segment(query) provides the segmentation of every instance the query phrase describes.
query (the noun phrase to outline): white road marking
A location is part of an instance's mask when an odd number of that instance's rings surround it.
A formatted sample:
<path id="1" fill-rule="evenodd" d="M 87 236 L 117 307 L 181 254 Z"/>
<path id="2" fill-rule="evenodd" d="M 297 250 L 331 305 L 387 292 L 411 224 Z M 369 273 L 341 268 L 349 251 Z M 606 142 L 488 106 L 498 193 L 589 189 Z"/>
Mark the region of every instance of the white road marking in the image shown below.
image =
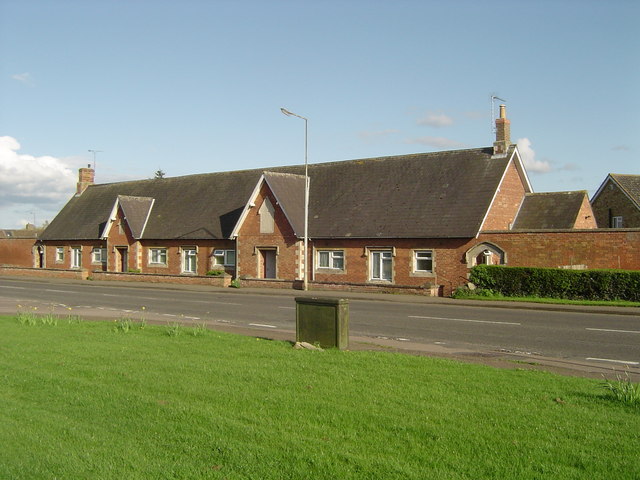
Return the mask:
<path id="1" fill-rule="evenodd" d="M 629 365 L 640 365 L 640 362 L 610 359 L 598 358 L 589 357 L 585 359 L 587 360 L 596 361 L 608 362 L 624 364 Z"/>
<path id="2" fill-rule="evenodd" d="M 70 293 L 79 294 L 80 292 L 69 291 L 63 290 L 50 289 L 46 289 L 44 290 L 48 292 L 63 293 Z"/>
<path id="3" fill-rule="evenodd" d="M 196 320 L 200 320 L 200 317 L 185 316 L 184 318 L 187 319 Z"/>
<path id="4" fill-rule="evenodd" d="M 395 339 L 398 341 L 410 341 L 410 339 L 400 337 Z"/>
<path id="5" fill-rule="evenodd" d="M 272 325 L 262 324 L 250 323 L 249 326 L 261 327 L 270 328 L 277 328 L 277 327 Z"/>
<path id="6" fill-rule="evenodd" d="M 640 331 L 622 330 L 610 329 L 590 328 L 586 328 L 586 330 L 593 331 L 611 332 L 620 333 L 636 333 L 640 334 Z"/>
<path id="7" fill-rule="evenodd" d="M 26 289 L 26 287 L 12 286 L 8 286 L 0 285 L 0 288 L 17 289 Z"/>
<path id="8" fill-rule="evenodd" d="M 177 315 L 169 314 L 161 314 L 164 316 L 173 317 L 177 317 Z"/>
<path id="9" fill-rule="evenodd" d="M 453 321 L 465 322 L 476 323 L 497 324 L 504 325 L 513 325 L 520 326 L 522 323 L 510 322 L 491 321 L 481 320 L 466 319 L 450 318 L 439 317 L 423 316 L 411 316 L 410 314 L 409 318 L 428 319 L 442 320 Z"/>
<path id="10" fill-rule="evenodd" d="M 100 295 L 104 296 L 113 297 L 118 297 L 122 295 L 112 294 L 108 294 L 104 293 Z"/>
<path id="11" fill-rule="evenodd" d="M 296 307 L 285 306 L 281 306 L 277 308 L 284 309 L 295 309 Z"/>
<path id="12" fill-rule="evenodd" d="M 205 304 L 226 305 L 237 306 L 241 306 L 244 305 L 240 303 L 224 302 L 209 300 L 205 301 L 197 300 L 190 300 L 189 303 L 201 303 Z"/>

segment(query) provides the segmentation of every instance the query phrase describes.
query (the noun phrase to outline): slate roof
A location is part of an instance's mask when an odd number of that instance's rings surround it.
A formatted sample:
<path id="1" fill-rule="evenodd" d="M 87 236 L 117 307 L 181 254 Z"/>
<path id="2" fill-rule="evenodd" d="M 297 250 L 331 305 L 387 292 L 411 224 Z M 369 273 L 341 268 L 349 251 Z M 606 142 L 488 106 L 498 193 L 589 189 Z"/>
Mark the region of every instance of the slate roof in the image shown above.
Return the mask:
<path id="1" fill-rule="evenodd" d="M 265 180 L 283 209 L 296 235 L 300 236 L 304 236 L 304 198 L 305 194 L 304 175 L 297 175 L 285 173 L 269 172 L 264 172 Z"/>
<path id="2" fill-rule="evenodd" d="M 619 186 L 636 205 L 640 209 L 640 175 L 620 174 L 610 174 L 610 176 Z"/>
<path id="3" fill-rule="evenodd" d="M 522 204 L 513 225 L 513 230 L 561 229 L 572 229 L 574 225 L 583 202 L 588 195 L 586 191 L 570 191 L 566 192 L 532 193 L 526 194 Z"/>
<path id="4" fill-rule="evenodd" d="M 118 202 L 123 211 L 125 218 L 134 238 L 138 239 L 141 238 L 148 218 L 151 212 L 152 207 L 155 199 L 147 197 L 139 197 L 119 195 L 118 198 Z"/>
<path id="5" fill-rule="evenodd" d="M 310 191 L 309 236 L 313 238 L 470 238 L 477 234 L 511 157 L 492 158 L 492 147 L 484 148 L 365 159 L 309 165 Z M 98 238 L 118 195 L 153 198 L 155 201 L 143 235 L 143 239 L 215 239 L 228 238 L 263 172 L 280 194 L 287 197 L 287 209 L 294 209 L 300 194 L 300 182 L 281 182 L 282 178 L 268 173 L 304 175 L 304 165 L 296 166 L 214 173 L 88 186 L 82 194 L 71 199 L 42 235 L 42 240 L 74 240 Z M 300 218 L 300 211 L 288 211 L 292 218 Z"/>

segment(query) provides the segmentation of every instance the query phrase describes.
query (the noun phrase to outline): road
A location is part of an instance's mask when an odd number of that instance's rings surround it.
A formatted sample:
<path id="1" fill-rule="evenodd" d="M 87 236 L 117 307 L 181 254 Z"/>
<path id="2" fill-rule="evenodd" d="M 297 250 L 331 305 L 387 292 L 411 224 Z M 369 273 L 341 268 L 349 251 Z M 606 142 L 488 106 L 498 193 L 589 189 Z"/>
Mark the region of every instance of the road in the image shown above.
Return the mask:
<path id="1" fill-rule="evenodd" d="M 640 316 L 630 315 L 513 308 L 498 308 L 430 303 L 418 298 L 374 295 L 350 300 L 350 335 L 379 343 L 390 342 L 396 345 L 429 346 L 451 352 L 458 351 L 501 353 L 560 359 L 568 363 L 590 363 L 608 367 L 627 367 L 634 373 L 640 373 Z M 269 331 L 288 332 L 290 340 L 295 338 L 295 296 L 302 292 L 253 292 L 229 289 L 176 289 L 166 286 L 140 284 L 115 286 L 88 282 L 74 282 L 52 279 L 20 279 L 0 277 L 0 311 L 11 314 L 17 312 L 18 306 L 55 309 L 59 314 L 69 308 L 86 316 L 105 318 L 138 317 L 144 315 L 147 320 L 193 322 L 245 329 L 267 337 Z M 336 296 L 326 294 L 315 292 L 319 296 Z"/>

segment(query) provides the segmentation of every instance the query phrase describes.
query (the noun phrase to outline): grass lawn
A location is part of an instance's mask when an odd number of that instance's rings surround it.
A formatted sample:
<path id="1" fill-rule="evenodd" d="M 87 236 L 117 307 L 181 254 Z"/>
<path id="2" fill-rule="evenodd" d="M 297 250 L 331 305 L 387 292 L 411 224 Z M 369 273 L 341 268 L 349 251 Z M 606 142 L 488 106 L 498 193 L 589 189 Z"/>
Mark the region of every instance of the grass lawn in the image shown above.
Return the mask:
<path id="1" fill-rule="evenodd" d="M 598 381 L 523 370 L 501 370 L 444 360 L 387 353 L 294 350 L 290 344 L 185 327 L 133 326 L 127 331 L 115 323 L 57 321 L 57 325 L 22 324 L 13 317 L 0 317 L 0 478 L 15 479 L 197 479 L 202 478 L 247 479 L 531 479 L 535 478 L 640 479 L 640 408 L 616 403 Z"/>

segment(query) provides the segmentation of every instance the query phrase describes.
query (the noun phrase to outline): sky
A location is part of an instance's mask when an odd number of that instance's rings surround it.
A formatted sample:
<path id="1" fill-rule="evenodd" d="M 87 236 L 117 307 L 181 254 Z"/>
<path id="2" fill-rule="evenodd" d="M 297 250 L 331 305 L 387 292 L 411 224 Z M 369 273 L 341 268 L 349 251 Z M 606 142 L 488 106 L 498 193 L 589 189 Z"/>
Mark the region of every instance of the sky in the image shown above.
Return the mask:
<path id="1" fill-rule="evenodd" d="M 513 142 L 519 145 L 534 192 L 587 190 L 591 197 L 609 173 L 640 174 L 640 2 L 633 0 L 478 1 L 380 0 L 235 0 L 0 0 L 0 228 L 18 228 L 51 220 L 74 193 L 80 167 L 96 164 L 96 184 L 152 178 L 158 169 L 171 176 L 300 164 L 304 162 L 304 120 L 281 114 L 282 107 L 308 119 L 308 161 L 314 163 L 491 146 L 494 140 L 491 95 L 505 100 Z"/>

